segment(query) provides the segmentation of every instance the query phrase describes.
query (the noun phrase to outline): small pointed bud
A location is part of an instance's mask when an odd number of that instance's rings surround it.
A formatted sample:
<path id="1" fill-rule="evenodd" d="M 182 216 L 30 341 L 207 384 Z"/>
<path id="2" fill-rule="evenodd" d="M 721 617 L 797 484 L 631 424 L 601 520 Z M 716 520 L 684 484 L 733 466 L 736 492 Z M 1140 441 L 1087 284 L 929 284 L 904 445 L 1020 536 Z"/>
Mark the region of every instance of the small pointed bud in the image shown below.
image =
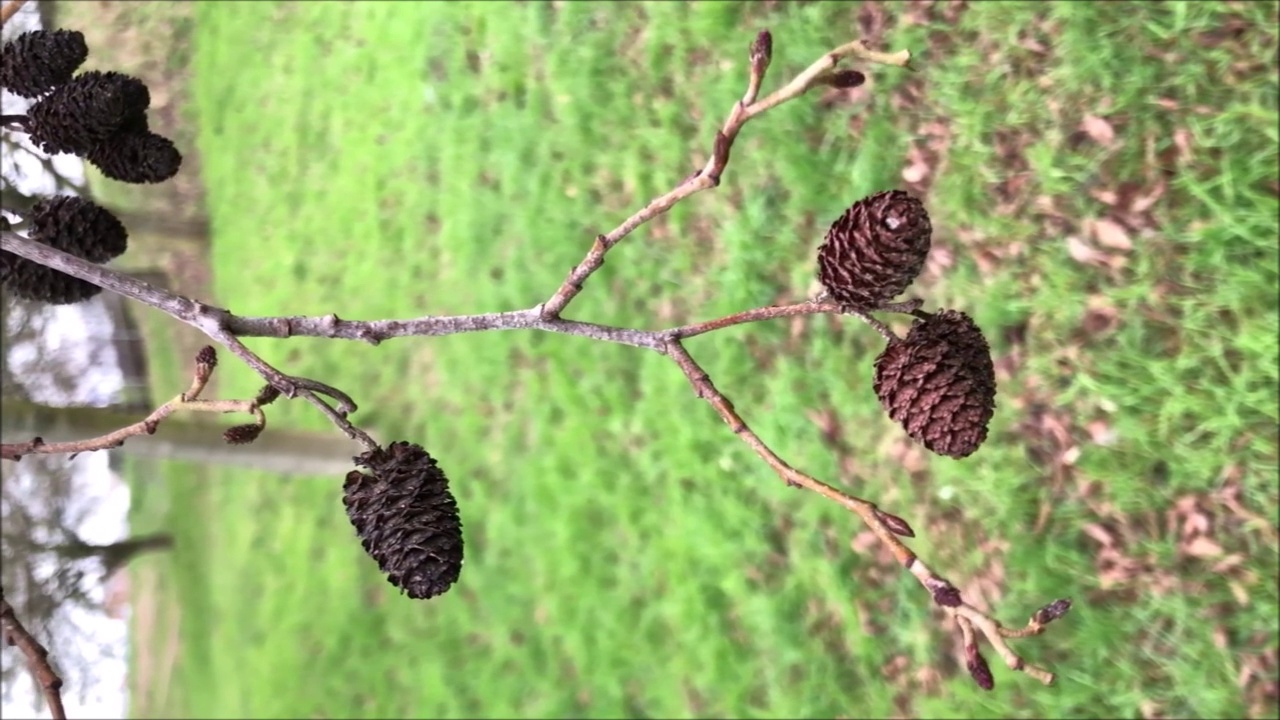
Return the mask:
<path id="1" fill-rule="evenodd" d="M 759 77 L 764 75 L 771 62 L 772 54 L 772 36 L 768 30 L 762 30 L 752 43 L 750 51 L 750 60 L 753 73 Z"/>
<path id="2" fill-rule="evenodd" d="M 985 691 L 991 691 L 994 687 L 994 678 L 989 665 L 979 650 L 976 644 L 968 644 L 966 648 L 966 668 L 978 686 Z"/>
<path id="3" fill-rule="evenodd" d="M 911 538 L 915 537 L 914 531 L 908 523 L 900 517 L 878 509 L 875 511 L 877 516 L 885 525 L 890 531 L 900 536 Z"/>
<path id="4" fill-rule="evenodd" d="M 714 185 L 718 185 L 721 173 L 727 165 L 729 159 L 731 148 L 731 143 L 727 135 L 720 131 L 717 131 L 714 142 L 712 169 L 708 176 L 712 181 Z"/>
<path id="5" fill-rule="evenodd" d="M 1066 615 L 1072 605 L 1071 599 L 1059 599 L 1037 610 L 1033 617 L 1033 622 L 1040 625 L 1045 625 Z"/>
<path id="6" fill-rule="evenodd" d="M 850 89 L 858 87 L 864 84 L 866 79 L 864 74 L 855 70 L 841 70 L 825 76 L 823 79 L 823 83 L 837 89 Z"/>

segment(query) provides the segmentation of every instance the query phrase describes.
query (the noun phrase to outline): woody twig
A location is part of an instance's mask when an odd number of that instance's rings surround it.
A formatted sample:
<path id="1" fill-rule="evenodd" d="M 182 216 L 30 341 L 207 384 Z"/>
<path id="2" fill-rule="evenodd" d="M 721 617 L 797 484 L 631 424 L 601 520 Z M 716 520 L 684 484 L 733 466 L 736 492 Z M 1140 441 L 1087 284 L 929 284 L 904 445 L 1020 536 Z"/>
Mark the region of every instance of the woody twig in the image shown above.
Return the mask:
<path id="1" fill-rule="evenodd" d="M 253 416 L 254 422 L 230 427 L 224 433 L 224 439 L 230 444 L 251 443 L 266 426 L 266 419 L 262 407 L 272 402 L 280 394 L 269 384 L 255 398 L 248 400 L 208 400 L 200 398 L 217 364 L 216 353 L 212 347 L 207 346 L 198 352 L 190 388 L 166 402 L 138 422 L 97 437 L 73 441 L 45 442 L 40 436 L 25 442 L 0 444 L 0 459 L 18 461 L 26 454 L 67 454 L 73 457 L 80 453 L 120 447 L 128 438 L 154 434 L 164 420 L 175 412 L 184 411 L 216 413 L 246 413 Z"/>
<path id="2" fill-rule="evenodd" d="M 62 702 L 61 691 L 63 680 L 53 667 L 49 659 L 49 652 L 21 623 L 9 602 L 4 597 L 3 588 L 0 588 L 0 629 L 7 645 L 18 647 L 26 658 L 36 684 L 40 687 L 53 720 L 66 720 L 67 716 Z"/>
<path id="3" fill-rule="evenodd" d="M 1070 600 L 1057 600 L 1039 609 L 1024 628 L 1012 629 L 964 601 L 957 587 L 929 567 L 902 541 L 915 535 L 908 520 L 792 467 L 752 429 L 683 345 L 684 340 L 742 324 L 810 314 L 844 314 L 860 318 L 887 340 L 888 368 L 918 383 L 922 369 L 947 382 L 924 390 L 974 388 L 973 398 L 959 392 L 936 396 L 961 411 L 987 412 L 993 408 L 994 384 L 989 351 L 979 329 L 962 312 L 922 312 L 920 299 L 894 302 L 922 267 L 932 229 L 920 201 L 886 192 L 859 202 L 834 226 L 819 254 L 820 278 L 830 292 L 807 302 L 750 309 L 727 316 L 658 330 L 618 327 L 567 319 L 562 315 L 611 250 L 634 231 L 692 195 L 719 186 L 736 140 L 746 122 L 823 84 L 849 88 L 864 81 L 861 72 L 838 67 L 845 58 L 910 68 L 910 52 L 879 53 L 856 41 L 827 52 L 776 91 L 760 98 L 772 57 L 772 36 L 765 30 L 750 45 L 747 88 L 722 123 L 703 166 L 606 233 L 597 236 L 584 256 L 546 301 L 527 309 L 479 314 L 361 321 L 325 316 L 246 317 L 160 289 L 14 233 L 0 231 L 0 247 L 19 256 L 157 308 L 198 329 L 234 353 L 265 380 L 273 393 L 306 399 L 322 411 L 342 431 L 374 451 L 376 442 L 346 419 L 356 404 L 341 391 L 315 381 L 289 376 L 266 363 L 242 342 L 243 337 L 322 337 L 378 344 L 393 338 L 435 336 L 497 330 L 533 330 L 572 335 L 646 349 L 670 357 L 701 399 L 789 486 L 810 490 L 854 512 L 955 623 L 965 649 L 966 665 L 977 684 L 989 690 L 995 683 L 977 640 L 984 636 L 1007 666 L 1049 684 L 1054 674 L 1027 662 L 1011 649 L 1009 641 L 1038 634 L 1070 609 Z M 74 452 L 112 446 L 133 435 L 150 432 L 167 414 L 183 408 L 254 413 L 261 430 L 260 401 L 202 401 L 197 397 L 203 385 L 198 365 L 192 389 L 133 426 L 94 440 L 54 445 L 38 441 L 4 446 L 4 457 L 14 459 L 28 452 Z M 961 418 L 962 432 L 941 438 L 923 423 L 908 431 L 938 453 L 963 458 L 984 441 L 989 414 L 972 421 Z M 904 266 L 873 268 L 878 275 L 868 278 L 864 264 L 846 261 L 872 242 L 897 243 L 885 257 L 907 258 Z M 875 312 L 907 313 L 918 319 L 907 339 L 899 338 Z M 910 412 L 910 400 L 882 395 L 877 373 L 877 393 L 888 410 Z M 963 367 L 975 357 L 984 368 Z M 907 425 L 901 413 L 893 418 Z"/>

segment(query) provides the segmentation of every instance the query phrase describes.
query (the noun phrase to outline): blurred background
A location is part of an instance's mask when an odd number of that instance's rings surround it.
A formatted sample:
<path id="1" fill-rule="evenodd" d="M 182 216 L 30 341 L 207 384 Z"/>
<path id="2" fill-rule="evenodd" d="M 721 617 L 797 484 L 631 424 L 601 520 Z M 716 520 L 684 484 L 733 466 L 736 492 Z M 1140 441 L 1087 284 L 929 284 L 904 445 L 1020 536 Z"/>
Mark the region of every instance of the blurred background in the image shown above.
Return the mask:
<path id="1" fill-rule="evenodd" d="M 690 390 L 674 364 L 654 354 L 567 337 L 512 332 L 392 341 L 379 347 L 309 339 L 249 343 L 278 368 L 343 387 L 361 404 L 353 419 L 383 440 L 420 442 L 441 460 L 461 505 L 468 555 L 460 584 L 430 603 L 401 598 L 364 554 L 342 509 L 341 484 L 353 449 L 309 405 L 272 405 L 269 430 L 250 452 L 220 445 L 221 424 L 178 417 L 151 440 L 106 453 L 5 464 L 3 558 L 5 595 L 55 654 L 73 710 L 86 717 L 1274 717 L 1278 711 L 1277 429 L 1278 99 L 1276 3 L 966 2 L 356 3 L 40 2 L 4 35 L 39 22 L 85 33 L 91 68 L 131 72 L 150 86 L 152 128 L 174 139 L 187 157 L 178 178 L 158 186 L 120 186 L 79 165 L 30 155 L 21 137 L 5 133 L 5 203 L 47 191 L 85 193 L 122 215 L 132 246 L 115 266 L 242 314 L 326 314 L 362 319 L 518 309 L 544 301 L 594 238 L 704 163 L 716 129 L 745 87 L 748 44 L 763 27 L 775 36 L 767 93 L 836 45 L 863 36 L 878 50 L 912 49 L 919 72 L 871 66 L 860 89 L 815 91 L 748 124 L 719 189 L 696 196 L 624 241 L 567 313 L 574 318 L 653 329 L 813 295 L 816 249 L 829 223 L 862 195 L 896 186 L 925 197 L 936 230 L 929 264 L 910 294 L 972 314 L 992 341 L 1001 391 L 989 441 L 963 462 L 928 455 L 880 412 L 869 379 L 881 338 L 855 320 L 817 316 L 736 328 L 691 340 L 689 348 L 762 437 L 795 466 L 903 515 L 918 531 L 912 547 L 975 602 L 1014 626 L 1057 596 L 1077 601 L 1069 617 L 1015 648 L 1060 676 L 1052 689 L 998 666 L 994 693 L 973 686 L 953 627 L 852 516 L 815 496 L 787 490 Z M 106 296 L 71 311 L 4 305 L 4 438 L 89 436 L 134 419 L 185 388 L 203 336 L 157 312 Z M 4 650 L 5 717 L 39 714 L 21 657 Z M 209 396 L 248 397 L 262 381 L 225 353 Z"/>

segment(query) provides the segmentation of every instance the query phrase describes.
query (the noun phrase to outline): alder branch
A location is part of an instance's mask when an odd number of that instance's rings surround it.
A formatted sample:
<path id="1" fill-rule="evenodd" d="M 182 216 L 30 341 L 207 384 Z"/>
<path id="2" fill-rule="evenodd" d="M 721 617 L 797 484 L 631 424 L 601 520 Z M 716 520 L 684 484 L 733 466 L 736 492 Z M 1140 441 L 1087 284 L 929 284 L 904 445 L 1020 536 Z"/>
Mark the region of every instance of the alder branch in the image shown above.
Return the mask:
<path id="1" fill-rule="evenodd" d="M 821 298 L 794 304 L 751 309 L 723 317 L 661 330 L 624 328 L 564 319 L 561 314 L 581 291 L 586 280 L 603 265 L 606 254 L 630 233 L 695 193 L 718 186 L 739 132 L 748 120 L 801 95 L 816 85 L 849 82 L 852 71 L 835 72 L 840 60 L 849 57 L 908 68 L 911 54 L 871 52 L 862 42 L 849 43 L 827 53 L 777 91 L 757 100 L 771 57 L 771 37 L 767 31 L 758 35 L 751 48 L 748 87 L 717 133 L 710 157 L 702 168 L 662 196 L 655 198 L 609 233 L 598 235 L 584 259 L 574 268 L 546 302 L 524 310 L 457 316 L 429 316 L 400 320 L 350 321 L 334 316 L 237 317 L 228 310 L 179 296 L 56 250 L 12 232 L 0 232 L 0 248 L 152 306 L 196 328 L 232 351 L 286 397 L 302 397 L 318 407 L 345 433 L 373 450 L 375 442 L 345 419 L 356 405 L 342 392 L 312 380 L 288 376 L 267 364 L 239 340 L 246 337 L 286 338 L 300 336 L 355 340 L 376 344 L 396 337 L 435 336 L 494 330 L 538 330 L 639 347 L 668 356 L 676 363 L 699 397 L 707 401 L 732 431 L 788 484 L 815 492 L 856 514 L 956 623 L 966 650 L 966 662 L 975 680 L 986 689 L 991 688 L 990 669 L 977 650 L 977 634 L 985 636 L 1009 667 L 1051 684 L 1055 676 L 1047 670 L 1028 664 L 1009 647 L 1009 640 L 1036 635 L 1070 608 L 1070 601 L 1058 600 L 1037 611 L 1025 628 L 1011 630 L 963 600 L 957 587 L 929 568 L 900 538 L 915 536 L 908 522 L 865 499 L 852 495 L 793 468 L 755 433 L 682 345 L 682 340 L 737 325 L 799 315 L 841 313 L 858 317 L 890 341 L 896 336 L 889 327 L 866 312 L 852 310 Z M 876 308 L 919 316 L 919 299 Z M 336 409 L 324 401 L 326 397 L 337 402 Z"/>
<path id="2" fill-rule="evenodd" d="M 241 342 L 230 324 L 235 317 L 226 310 L 163 290 L 138 279 L 86 261 L 10 231 L 0 232 L 0 248 L 43 265 L 87 281 L 160 310 L 174 318 L 195 327 L 227 348 L 289 399 L 301 397 L 316 407 L 349 437 L 371 450 L 378 444 L 365 432 L 350 422 L 346 416 L 359 408 L 349 395 L 333 387 L 311 379 L 289 376 L 270 366 Z M 337 402 L 337 409 L 327 403 L 325 396 Z"/>
<path id="3" fill-rule="evenodd" d="M 348 320 L 333 314 L 314 316 L 238 316 L 225 309 L 189 299 L 101 265 L 97 265 L 12 232 L 0 232 L 0 248 L 151 306 L 198 329 L 232 349 L 243 358 L 248 349 L 235 350 L 240 338 L 257 337 L 283 339 L 305 337 L 358 341 L 376 345 L 390 339 L 411 337 L 435 337 L 474 332 L 506 330 L 530 330 L 569 335 L 656 351 L 665 355 L 665 342 L 672 337 L 683 339 L 738 325 L 801 315 L 822 314 L 847 314 L 866 322 L 883 335 L 892 335 L 879 320 L 864 312 L 844 307 L 837 303 L 816 300 L 784 305 L 759 307 L 711 320 L 658 330 L 648 330 L 555 318 L 543 319 L 540 306 L 520 310 L 479 314 L 371 320 Z M 315 382 L 289 377 L 270 367 L 255 357 L 248 364 L 270 382 L 296 386 Z M 918 298 L 877 308 L 884 312 L 914 313 L 922 303 Z M 325 394 L 338 393 L 332 387 Z"/>
<path id="4" fill-rule="evenodd" d="M 27 659 L 33 678 L 42 691 L 53 720 L 66 720 L 67 717 L 61 695 L 63 680 L 53 667 L 49 659 L 49 652 L 23 625 L 17 617 L 14 609 L 4 596 L 3 588 L 0 588 L 0 625 L 6 645 L 18 647 Z"/>

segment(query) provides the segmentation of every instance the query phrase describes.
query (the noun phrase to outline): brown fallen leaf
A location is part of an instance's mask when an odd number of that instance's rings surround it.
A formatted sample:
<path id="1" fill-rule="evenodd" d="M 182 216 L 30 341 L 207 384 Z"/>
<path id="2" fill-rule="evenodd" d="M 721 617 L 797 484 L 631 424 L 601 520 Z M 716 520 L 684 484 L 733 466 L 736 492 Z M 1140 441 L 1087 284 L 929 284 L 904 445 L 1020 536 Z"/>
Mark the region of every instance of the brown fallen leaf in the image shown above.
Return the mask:
<path id="1" fill-rule="evenodd" d="M 1178 151 L 1176 160 L 1184 163 L 1190 161 L 1192 157 L 1192 136 L 1189 130 L 1185 128 L 1177 128 L 1173 134 L 1174 144 Z"/>
<path id="2" fill-rule="evenodd" d="M 929 166 L 921 159 L 917 160 L 913 160 L 902 172 L 902 178 L 904 182 L 911 184 L 916 184 L 921 182 L 927 177 L 929 170 Z"/>
<path id="3" fill-rule="evenodd" d="M 1117 434 L 1105 420 L 1093 420 L 1086 424 L 1085 428 L 1094 444 L 1105 447 L 1115 445 L 1117 441 Z"/>
<path id="4" fill-rule="evenodd" d="M 1089 114 L 1083 117 L 1079 128 L 1084 132 L 1094 141 L 1106 148 L 1110 148 L 1114 145 L 1116 136 L 1115 131 L 1110 122 L 1096 115 Z"/>
<path id="5" fill-rule="evenodd" d="M 1117 204 L 1118 198 L 1117 192 L 1113 190 L 1105 188 L 1091 188 L 1088 192 L 1091 197 L 1107 206 L 1113 206 Z"/>
<path id="6" fill-rule="evenodd" d="M 1183 551 L 1188 555 L 1192 557 L 1203 558 L 1208 558 L 1221 556 L 1224 551 L 1220 544 L 1206 536 L 1201 535 L 1184 544 Z"/>
<path id="7" fill-rule="evenodd" d="M 1156 203 L 1165 193 L 1167 189 L 1167 183 L 1164 178 L 1158 178 L 1155 183 L 1146 193 L 1140 194 L 1134 197 L 1129 209 L 1129 213 L 1138 214 L 1145 213 L 1153 207 Z"/>
<path id="8" fill-rule="evenodd" d="M 1089 222 L 1091 233 L 1098 243 L 1105 247 L 1126 252 L 1133 249 L 1133 245 L 1128 233 L 1122 225 L 1115 221 L 1108 218 L 1100 218 Z"/>
<path id="9" fill-rule="evenodd" d="M 1072 235 L 1067 237 L 1066 241 L 1068 252 L 1072 259 L 1084 264 L 1097 265 L 1101 265 L 1105 264 L 1106 258 L 1105 254 L 1093 247 L 1077 236 Z"/>
<path id="10" fill-rule="evenodd" d="M 1087 523 L 1082 528 L 1083 532 L 1103 547 L 1106 548 L 1114 547 L 1116 543 L 1115 535 L 1109 530 L 1100 524 L 1096 523 Z"/>
<path id="11" fill-rule="evenodd" d="M 1110 332 L 1119 326 L 1119 312 L 1110 298 L 1102 294 L 1094 294 L 1087 299 L 1085 313 L 1081 320 L 1081 329 L 1085 335 L 1085 339 Z"/>

